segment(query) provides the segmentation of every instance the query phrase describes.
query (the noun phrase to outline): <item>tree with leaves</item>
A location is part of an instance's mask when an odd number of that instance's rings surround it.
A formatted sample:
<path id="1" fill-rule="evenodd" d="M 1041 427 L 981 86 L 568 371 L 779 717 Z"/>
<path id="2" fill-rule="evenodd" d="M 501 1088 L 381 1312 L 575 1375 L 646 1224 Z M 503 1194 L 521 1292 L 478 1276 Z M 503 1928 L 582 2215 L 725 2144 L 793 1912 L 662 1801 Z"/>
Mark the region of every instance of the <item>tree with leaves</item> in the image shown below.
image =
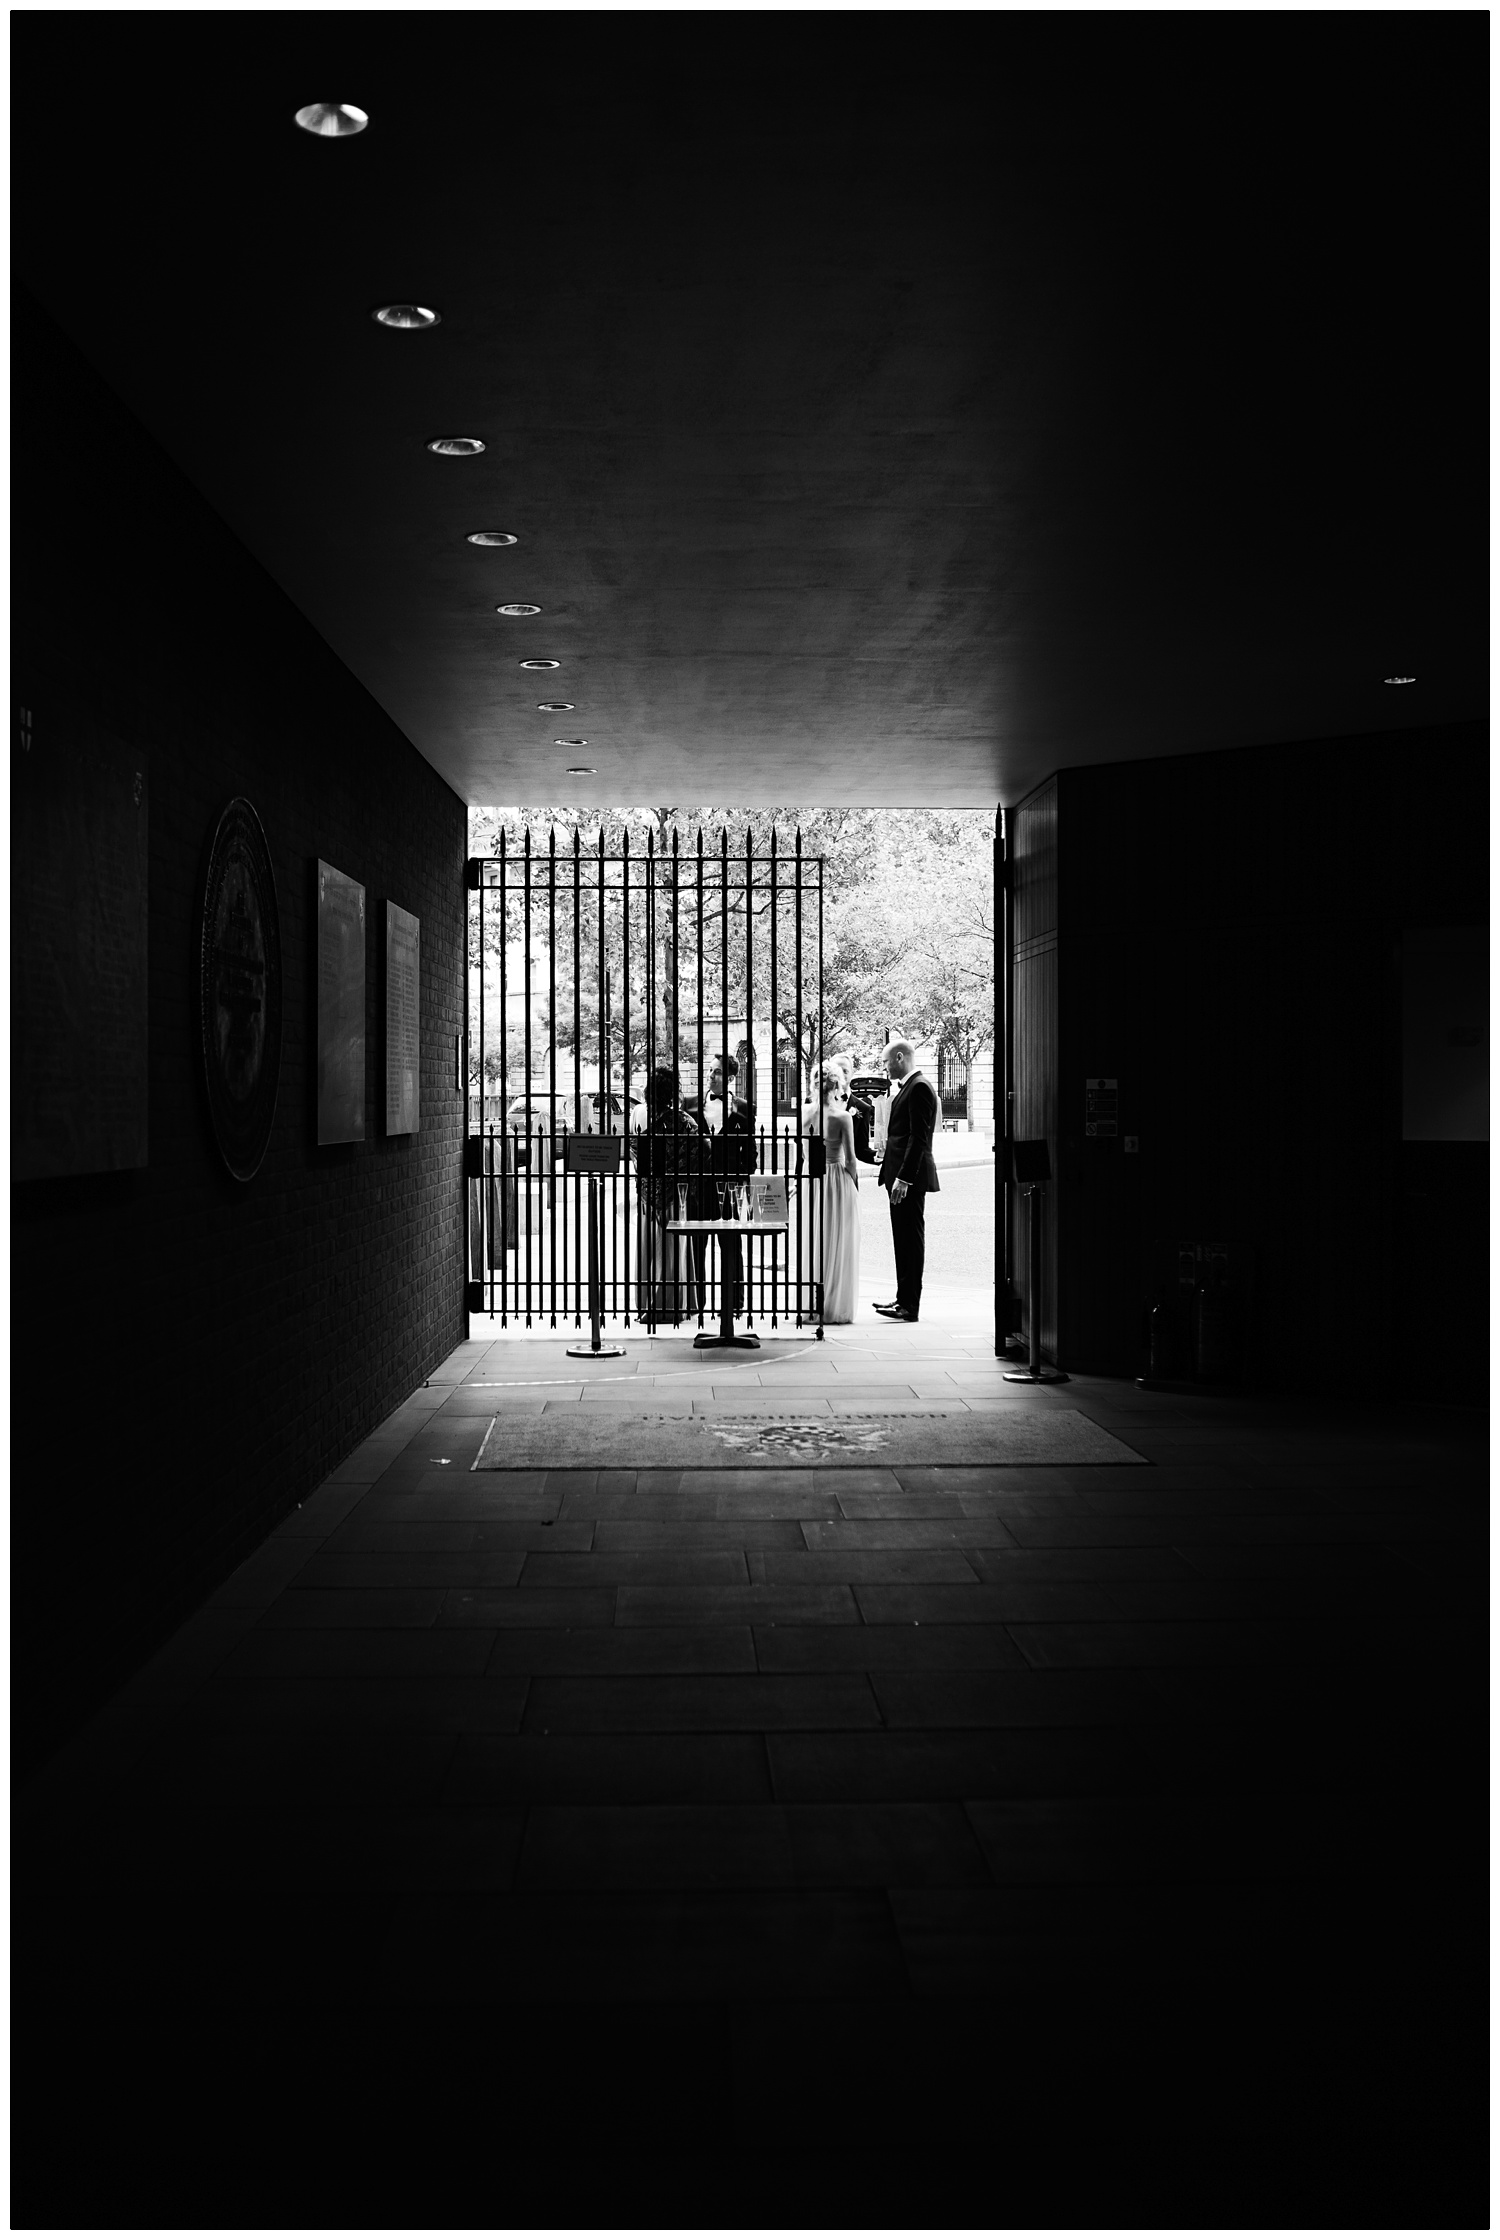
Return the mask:
<path id="1" fill-rule="evenodd" d="M 470 852 L 494 857 L 504 829 L 508 856 L 520 854 L 523 829 L 530 829 L 533 860 L 548 860 L 550 835 L 559 863 L 559 892 L 568 899 L 555 924 L 560 1043 L 591 1061 L 599 1058 L 597 907 L 587 904 L 588 858 L 619 854 L 628 835 L 632 860 L 671 864 L 675 833 L 679 874 L 691 894 L 699 833 L 707 856 L 720 856 L 725 832 L 730 858 L 743 860 L 747 834 L 763 863 L 774 831 L 779 855 L 794 862 L 799 829 L 804 861 L 823 858 L 822 1037 L 819 1045 L 815 893 L 804 895 L 804 981 L 799 1002 L 791 968 L 793 918 L 789 895 L 779 901 L 777 1035 L 794 1049 L 804 1096 L 822 1057 L 845 1049 L 872 1063 L 890 1029 L 951 1049 L 967 1063 L 993 1040 L 994 986 L 991 821 L 989 812 L 656 804 L 599 812 L 560 805 L 471 811 Z M 756 1013 L 769 998 L 769 884 L 734 899 L 726 977 L 730 1016 L 746 1016 L 743 909 L 753 917 Z M 669 912 L 657 915 L 659 994 L 678 976 L 683 1017 L 694 1014 L 699 961 L 692 908 L 680 913 L 681 954 L 671 956 Z M 612 1054 L 621 1060 L 623 946 L 617 911 L 606 901 L 605 958 L 616 992 L 610 1020 Z M 573 1014 L 573 860 L 576 844 L 586 886 L 579 930 L 594 966 L 581 973 L 576 1023 Z M 722 935 L 717 905 L 705 918 L 702 962 L 705 986 L 719 997 Z M 543 969 L 533 985 L 535 1023 L 547 1026 L 546 909 L 533 913 L 533 949 Z M 499 910 L 486 903 L 486 994 L 498 995 Z M 632 1013 L 632 1068 L 645 1064 L 645 1021 L 638 1003 Z M 658 1049 L 665 1049 L 670 1024 L 663 1000 L 656 1023 Z M 521 913 L 512 904 L 508 938 L 519 949 Z"/>

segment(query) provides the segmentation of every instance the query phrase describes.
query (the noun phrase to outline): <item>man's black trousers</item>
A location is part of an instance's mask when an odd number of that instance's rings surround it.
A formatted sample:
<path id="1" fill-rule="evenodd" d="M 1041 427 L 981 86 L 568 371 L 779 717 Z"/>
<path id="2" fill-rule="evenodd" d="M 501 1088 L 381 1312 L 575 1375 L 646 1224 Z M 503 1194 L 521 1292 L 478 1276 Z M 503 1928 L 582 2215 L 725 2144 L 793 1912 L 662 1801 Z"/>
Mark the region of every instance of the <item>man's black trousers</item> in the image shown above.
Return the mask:
<path id="1" fill-rule="evenodd" d="M 910 1187 L 899 1205 L 892 1196 L 890 1207 L 897 1283 L 897 1304 L 913 1318 L 919 1314 L 925 1259 L 925 1188 Z"/>

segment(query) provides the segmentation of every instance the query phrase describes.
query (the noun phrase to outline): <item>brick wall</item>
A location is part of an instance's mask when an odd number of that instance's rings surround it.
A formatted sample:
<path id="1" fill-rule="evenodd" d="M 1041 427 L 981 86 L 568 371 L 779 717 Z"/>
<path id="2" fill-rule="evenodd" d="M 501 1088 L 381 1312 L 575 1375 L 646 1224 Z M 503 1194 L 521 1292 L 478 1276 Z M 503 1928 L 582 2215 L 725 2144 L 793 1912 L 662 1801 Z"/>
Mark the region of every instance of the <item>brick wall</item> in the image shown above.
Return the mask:
<path id="1" fill-rule="evenodd" d="M 460 1102 L 451 1085 L 453 1037 L 461 1027 L 465 808 L 57 329 L 23 296 L 14 321 L 14 699 L 32 708 L 37 752 L 71 707 L 107 725 L 149 761 L 149 1164 L 138 1172 L 18 1185 L 12 1199 L 13 1614 L 16 1751 L 23 1771 L 150 1650 L 463 1336 Z M 235 1184 L 221 1164 L 208 1119 L 195 1017 L 198 916 L 207 841 L 232 795 L 252 801 L 268 835 L 278 889 L 285 992 L 280 1094 L 269 1152 L 251 1184 Z M 366 1141 L 319 1150 L 314 1129 L 314 863 L 321 855 L 367 889 Z M 389 898 L 421 917 L 422 1117 L 417 1136 L 387 1139 L 383 1130 L 384 903 Z"/>

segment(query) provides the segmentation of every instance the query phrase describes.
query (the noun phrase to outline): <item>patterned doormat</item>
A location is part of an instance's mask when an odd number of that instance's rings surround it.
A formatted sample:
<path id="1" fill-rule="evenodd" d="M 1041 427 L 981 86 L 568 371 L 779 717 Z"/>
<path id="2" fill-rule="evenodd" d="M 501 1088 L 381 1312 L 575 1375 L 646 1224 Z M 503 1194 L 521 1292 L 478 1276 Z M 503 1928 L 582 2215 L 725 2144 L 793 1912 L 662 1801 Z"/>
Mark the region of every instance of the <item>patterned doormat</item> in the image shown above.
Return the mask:
<path id="1" fill-rule="evenodd" d="M 1143 1457 L 1075 1409 L 1033 1409 L 1020 1402 L 1012 1409 L 966 1412 L 916 1409 L 833 1414 L 644 1411 L 639 1415 L 577 1403 L 544 1410 L 507 1410 L 492 1418 L 473 1470 L 806 1467 L 857 1465 L 960 1466 L 1145 1464 Z"/>

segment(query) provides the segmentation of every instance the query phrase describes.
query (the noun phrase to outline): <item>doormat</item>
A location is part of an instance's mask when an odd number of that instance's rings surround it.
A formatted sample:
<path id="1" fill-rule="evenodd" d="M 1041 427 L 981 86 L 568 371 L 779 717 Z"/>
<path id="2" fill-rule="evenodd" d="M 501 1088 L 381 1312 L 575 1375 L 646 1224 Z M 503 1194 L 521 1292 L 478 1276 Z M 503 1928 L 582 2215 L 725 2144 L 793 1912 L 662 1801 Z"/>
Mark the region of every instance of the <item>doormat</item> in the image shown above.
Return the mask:
<path id="1" fill-rule="evenodd" d="M 916 1409 L 820 1415 L 810 1413 L 654 1412 L 628 1415 L 580 1403 L 572 1407 L 496 1414 L 489 1426 L 472 1470 L 811 1467 L 884 1463 L 893 1466 L 1026 1466 L 1147 1463 L 1143 1457 L 1075 1409 L 1033 1409 L 1019 1403 L 1014 1410 L 973 1412 Z"/>

